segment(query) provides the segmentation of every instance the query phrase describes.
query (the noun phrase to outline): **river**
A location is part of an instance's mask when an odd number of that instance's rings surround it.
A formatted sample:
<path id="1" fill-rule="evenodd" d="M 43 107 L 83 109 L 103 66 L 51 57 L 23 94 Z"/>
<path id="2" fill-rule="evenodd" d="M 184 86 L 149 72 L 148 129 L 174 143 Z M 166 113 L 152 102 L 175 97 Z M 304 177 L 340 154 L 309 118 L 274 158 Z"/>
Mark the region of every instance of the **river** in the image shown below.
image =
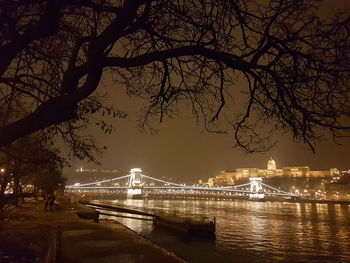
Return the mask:
<path id="1" fill-rule="evenodd" d="M 117 221 L 150 239 L 155 243 L 173 252 L 178 256 L 192 263 L 235 262 L 259 263 L 270 262 L 319 262 L 350 262 L 350 205 L 270 202 L 259 202 L 232 200 L 226 201 L 180 200 L 117 200 L 113 201 L 99 200 L 99 202 L 114 205 L 126 205 L 154 211 L 159 210 L 180 214 L 216 218 L 217 225 L 215 241 L 205 240 L 187 240 L 180 236 L 162 231 L 155 231 L 152 226 L 153 222 L 128 218 L 112 217 Z"/>

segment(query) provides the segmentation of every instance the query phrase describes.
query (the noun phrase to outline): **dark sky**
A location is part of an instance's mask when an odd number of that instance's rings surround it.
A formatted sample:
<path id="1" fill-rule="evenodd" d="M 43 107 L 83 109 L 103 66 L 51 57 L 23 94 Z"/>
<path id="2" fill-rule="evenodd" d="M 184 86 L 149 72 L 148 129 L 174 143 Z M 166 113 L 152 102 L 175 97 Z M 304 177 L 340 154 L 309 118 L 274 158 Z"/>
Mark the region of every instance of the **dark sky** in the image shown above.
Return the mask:
<path id="1" fill-rule="evenodd" d="M 185 114 L 173 120 L 168 120 L 160 126 L 160 131 L 157 135 L 141 134 L 136 127 L 136 111 L 141 108 L 143 101 L 126 97 L 120 88 L 110 86 L 108 103 L 114 103 L 118 109 L 128 110 L 129 117 L 124 120 L 114 120 L 112 125 L 116 128 L 112 134 L 105 135 L 96 127 L 92 125 L 87 132 L 95 135 L 98 144 L 108 146 L 107 150 L 102 157 L 97 159 L 102 163 L 101 167 L 83 162 L 77 161 L 72 162 L 72 169 L 76 169 L 81 166 L 88 168 L 116 169 L 120 171 L 120 175 L 127 174 L 132 167 L 139 167 L 143 169 L 145 174 L 159 178 L 163 176 L 171 177 L 180 182 L 192 182 L 202 179 L 206 180 L 216 175 L 223 170 L 229 171 L 241 167 L 250 167 L 265 168 L 268 158 L 274 158 L 278 167 L 289 166 L 301 166 L 308 165 L 312 170 L 327 169 L 334 167 L 341 169 L 350 169 L 350 139 L 344 140 L 343 145 L 339 146 L 331 142 L 319 144 L 316 149 L 318 153 L 314 154 L 304 145 L 299 143 L 294 143 L 291 136 L 286 135 L 280 138 L 279 142 L 275 148 L 265 153 L 247 154 L 238 149 L 233 149 L 232 134 L 222 135 L 203 133 L 201 128 L 195 126 L 195 121 Z M 322 9 L 322 13 L 334 7 L 350 7 L 350 1 L 344 0 L 328 0 Z M 69 173 L 71 169 L 66 169 L 64 173 Z"/>
<path id="2" fill-rule="evenodd" d="M 121 119 L 111 120 L 115 129 L 112 134 L 104 134 L 97 126 L 91 125 L 87 132 L 95 135 L 99 145 L 106 145 L 108 148 L 101 158 L 97 158 L 102 162 L 102 167 L 78 161 L 72 162 L 72 168 L 76 169 L 82 165 L 87 168 L 117 169 L 122 174 L 126 174 L 132 167 L 141 167 L 147 175 L 158 177 L 164 176 L 171 177 L 180 182 L 192 182 L 201 179 L 206 180 L 210 177 L 217 175 L 222 170 L 230 171 L 240 167 L 250 167 L 265 168 L 268 158 L 274 158 L 278 167 L 289 166 L 299 166 L 308 165 L 314 170 L 331 168 L 350 169 L 350 140 L 344 140 L 343 145 L 339 146 L 331 142 L 319 144 L 316 149 L 316 154 L 312 153 L 304 144 L 293 142 L 292 137 L 287 135 L 281 137 L 277 146 L 273 149 L 264 153 L 247 154 L 238 149 L 232 147 L 234 143 L 232 139 L 232 134 L 221 135 L 202 132 L 201 128 L 196 126 L 192 117 L 181 117 L 171 120 L 166 120 L 160 127 L 160 131 L 155 135 L 140 133 L 136 127 L 136 110 L 141 107 L 140 100 L 112 93 L 110 100 L 116 101 L 121 109 L 135 109 L 130 111 L 127 119 Z"/>

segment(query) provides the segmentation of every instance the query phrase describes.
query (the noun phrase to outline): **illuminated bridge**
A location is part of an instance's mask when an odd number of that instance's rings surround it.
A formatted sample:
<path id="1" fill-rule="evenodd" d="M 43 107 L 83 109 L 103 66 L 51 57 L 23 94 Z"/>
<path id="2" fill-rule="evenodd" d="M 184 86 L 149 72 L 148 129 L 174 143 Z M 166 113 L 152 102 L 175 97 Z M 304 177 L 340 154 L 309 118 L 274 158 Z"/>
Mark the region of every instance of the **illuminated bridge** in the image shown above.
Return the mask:
<path id="1" fill-rule="evenodd" d="M 212 197 L 219 196 L 224 197 L 235 196 L 248 197 L 252 199 L 261 199 L 270 196 L 293 197 L 301 197 L 301 195 L 286 192 L 263 183 L 263 178 L 258 177 L 250 178 L 248 183 L 237 185 L 217 187 L 197 186 L 190 186 L 167 181 L 151 177 L 143 174 L 141 168 L 134 168 L 130 170 L 130 174 L 116 178 L 88 183 L 80 184 L 79 183 L 72 185 L 66 186 L 66 189 L 73 192 L 88 193 L 113 194 L 126 194 L 127 198 L 138 198 L 150 196 L 201 196 Z"/>

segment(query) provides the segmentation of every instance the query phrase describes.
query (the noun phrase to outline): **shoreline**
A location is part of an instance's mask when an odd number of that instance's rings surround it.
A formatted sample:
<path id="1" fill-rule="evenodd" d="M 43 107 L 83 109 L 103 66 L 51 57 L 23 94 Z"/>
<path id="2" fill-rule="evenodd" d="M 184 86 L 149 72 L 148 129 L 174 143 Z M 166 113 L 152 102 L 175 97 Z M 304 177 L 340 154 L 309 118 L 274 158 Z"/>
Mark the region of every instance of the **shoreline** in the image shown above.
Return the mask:
<path id="1" fill-rule="evenodd" d="M 43 201 L 30 201 L 13 208 L 8 217 L 1 222 L 0 241 L 0 262 L 7 260 L 20 260 L 20 262 L 115 262 L 123 261 L 132 262 L 170 262 L 187 262 L 169 251 L 155 244 L 150 240 L 121 224 L 117 222 L 111 222 L 103 220 L 99 223 L 96 223 L 92 220 L 82 219 L 78 217 L 77 212 L 83 209 L 79 205 L 69 202 L 64 198 L 60 198 L 58 206 L 55 211 L 43 211 Z"/>

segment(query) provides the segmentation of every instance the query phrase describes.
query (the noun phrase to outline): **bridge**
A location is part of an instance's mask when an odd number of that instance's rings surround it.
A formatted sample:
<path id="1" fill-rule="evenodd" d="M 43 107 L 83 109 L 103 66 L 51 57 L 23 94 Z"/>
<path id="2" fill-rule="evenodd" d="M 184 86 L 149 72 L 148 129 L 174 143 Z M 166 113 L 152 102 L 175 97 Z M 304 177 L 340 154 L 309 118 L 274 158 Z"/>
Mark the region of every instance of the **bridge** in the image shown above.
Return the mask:
<path id="1" fill-rule="evenodd" d="M 301 195 L 290 193 L 263 183 L 263 178 L 257 177 L 249 178 L 249 182 L 244 184 L 218 187 L 200 186 L 190 186 L 171 182 L 145 175 L 140 168 L 132 168 L 129 175 L 122 176 L 115 178 L 88 183 L 70 185 L 66 186 L 66 189 L 74 192 L 96 192 L 104 193 L 113 191 L 126 194 L 127 198 L 141 198 L 150 195 L 167 195 L 218 196 L 241 196 L 248 197 L 251 199 L 261 199 L 270 196 L 297 197 L 301 197 Z"/>

